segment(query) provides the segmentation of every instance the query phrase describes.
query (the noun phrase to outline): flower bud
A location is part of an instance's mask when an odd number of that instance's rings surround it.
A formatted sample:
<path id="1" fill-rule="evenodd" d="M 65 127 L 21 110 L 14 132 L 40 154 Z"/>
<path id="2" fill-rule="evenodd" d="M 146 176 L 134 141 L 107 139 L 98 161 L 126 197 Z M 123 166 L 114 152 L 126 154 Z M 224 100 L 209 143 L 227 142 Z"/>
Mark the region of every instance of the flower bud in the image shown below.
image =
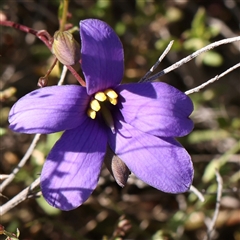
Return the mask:
<path id="1" fill-rule="evenodd" d="M 114 178 L 117 183 L 120 187 L 124 187 L 126 185 L 128 178 L 131 173 L 130 171 L 124 162 L 113 152 L 109 146 L 108 145 L 104 161 L 105 163 L 107 168 L 111 174 Z"/>
<path id="2" fill-rule="evenodd" d="M 44 77 L 40 77 L 38 81 L 37 86 L 42 88 L 43 87 L 47 86 L 48 81 L 48 77 L 46 76 L 42 76 Z"/>
<path id="3" fill-rule="evenodd" d="M 60 32 L 62 31 L 56 31 L 54 35 L 54 39 L 52 47 L 52 51 L 53 53 L 60 62 L 65 65 L 72 65 L 76 63 L 80 60 L 80 47 L 77 41 L 74 39 L 72 34 L 68 31 Z"/>

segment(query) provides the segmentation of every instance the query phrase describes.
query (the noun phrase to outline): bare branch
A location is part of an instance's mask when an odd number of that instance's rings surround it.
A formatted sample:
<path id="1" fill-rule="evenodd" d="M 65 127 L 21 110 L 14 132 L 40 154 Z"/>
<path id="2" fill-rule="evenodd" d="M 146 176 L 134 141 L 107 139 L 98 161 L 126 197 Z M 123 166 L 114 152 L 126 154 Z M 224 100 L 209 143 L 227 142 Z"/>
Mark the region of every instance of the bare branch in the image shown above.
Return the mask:
<path id="1" fill-rule="evenodd" d="M 233 42 L 240 41 L 240 36 L 236 37 L 221 40 L 208 45 L 206 47 L 202 48 L 199 50 L 186 57 L 179 61 L 169 67 L 158 73 L 147 79 L 146 81 L 150 82 L 155 80 L 160 77 L 172 71 L 177 68 L 178 68 L 184 64 L 185 64 L 195 58 L 199 55 L 212 49 L 224 44 L 228 44 Z"/>
<path id="2" fill-rule="evenodd" d="M 8 174 L 0 174 L 0 181 L 7 179 L 9 176 Z"/>
<path id="3" fill-rule="evenodd" d="M 185 92 L 186 95 L 190 95 L 191 94 L 199 91 L 208 85 L 218 80 L 230 72 L 234 70 L 239 67 L 240 67 L 240 63 L 237 64 L 225 71 L 219 75 L 218 75 L 204 83 L 197 87 L 189 90 Z"/>
<path id="4" fill-rule="evenodd" d="M 31 155 L 39 139 L 41 134 L 36 134 L 32 142 L 27 151 L 17 166 L 8 177 L 5 181 L 4 180 L 0 186 L 1 193 L 3 191 L 8 184 L 10 184 L 15 177 L 16 175 L 23 166 L 24 166 Z"/>
<path id="5" fill-rule="evenodd" d="M 26 188 L 18 194 L 17 195 L 2 206 L 0 208 L 0 216 L 4 214 L 26 199 L 32 194 L 32 190 L 39 186 L 40 182 L 40 177 L 36 179 L 30 186 Z"/>
<path id="6" fill-rule="evenodd" d="M 157 61 L 151 68 L 144 76 L 144 77 L 141 78 L 139 82 L 145 82 L 143 81 L 147 80 L 148 76 L 155 70 L 164 58 L 167 55 L 171 48 L 174 42 L 173 39 L 168 45 L 167 47 Z"/>
<path id="7" fill-rule="evenodd" d="M 192 185 L 191 186 L 189 190 L 189 191 L 194 193 L 202 203 L 203 202 L 205 201 L 204 197 L 201 192 Z"/>
<path id="8" fill-rule="evenodd" d="M 229 38 L 238 36 L 224 23 L 224 22 L 219 19 L 211 17 L 208 17 L 207 20 L 210 26 L 218 27 L 220 29 L 221 35 L 223 35 L 224 38 Z M 240 51 L 239 44 L 240 43 L 234 42 L 233 41 L 233 45 L 237 51 Z"/>
<path id="9" fill-rule="evenodd" d="M 214 214 L 211 220 L 207 219 L 206 223 L 207 227 L 208 228 L 206 238 L 205 236 L 204 240 L 210 240 L 211 238 L 212 232 L 213 234 L 215 224 L 219 213 L 221 203 L 221 199 L 222 195 L 223 185 L 222 178 L 217 169 L 215 171 L 217 183 L 218 183 L 217 195 L 215 211 L 214 210 Z"/>

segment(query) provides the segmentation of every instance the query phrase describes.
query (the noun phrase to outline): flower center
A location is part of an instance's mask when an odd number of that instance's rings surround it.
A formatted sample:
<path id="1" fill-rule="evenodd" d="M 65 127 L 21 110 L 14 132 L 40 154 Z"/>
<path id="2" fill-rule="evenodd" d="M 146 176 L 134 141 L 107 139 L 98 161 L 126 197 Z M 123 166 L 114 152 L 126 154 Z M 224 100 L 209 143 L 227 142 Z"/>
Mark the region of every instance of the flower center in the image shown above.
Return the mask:
<path id="1" fill-rule="evenodd" d="M 90 118 L 95 119 L 97 114 L 97 112 L 101 112 L 101 114 L 105 122 L 111 129 L 114 133 L 114 123 L 113 118 L 111 112 L 109 108 L 109 105 L 116 105 L 118 100 L 118 95 L 115 91 L 111 89 L 108 89 L 103 92 L 99 92 L 95 93 L 94 97 L 95 98 L 90 101 L 89 107 L 87 111 L 87 114 Z"/>

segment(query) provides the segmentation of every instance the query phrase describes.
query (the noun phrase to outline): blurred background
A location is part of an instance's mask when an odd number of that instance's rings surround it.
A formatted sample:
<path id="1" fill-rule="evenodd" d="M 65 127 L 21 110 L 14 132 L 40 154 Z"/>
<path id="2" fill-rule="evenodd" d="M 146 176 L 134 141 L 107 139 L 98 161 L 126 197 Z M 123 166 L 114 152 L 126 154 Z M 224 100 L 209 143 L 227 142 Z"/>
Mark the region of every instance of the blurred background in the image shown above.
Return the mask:
<path id="1" fill-rule="evenodd" d="M 126 186 L 122 189 L 116 184 L 108 171 L 103 167 L 98 187 L 86 203 L 75 210 L 68 212 L 63 212 L 48 205 L 42 197 L 28 199 L 0 217 L 0 222 L 8 232 L 16 232 L 17 227 L 20 231 L 20 239 L 49 240 L 100 239 L 141 239 L 164 240 L 178 239 L 185 240 L 203 240 L 206 234 L 206 221 L 213 216 L 216 204 L 217 183 L 215 173 L 216 167 L 223 179 L 223 189 L 219 214 L 212 239 L 221 240 L 240 240 L 240 136 L 240 70 L 238 69 L 199 92 L 191 95 L 195 109 L 192 118 L 195 123 L 195 130 L 186 137 L 178 139 L 186 148 L 192 157 L 195 173 L 193 185 L 205 196 L 204 204 L 192 193 L 172 195 L 161 192 L 145 184 L 131 175 Z M 207 1 L 181 0 L 152 1 L 138 0 L 70 0 L 68 22 L 78 27 L 80 19 L 95 18 L 104 20 L 116 31 L 122 41 L 125 53 L 125 71 L 124 82 L 138 82 L 157 60 L 170 41 L 174 40 L 173 47 L 155 72 L 160 71 L 193 52 L 215 41 L 240 35 L 240 2 L 236 0 L 211 0 Z M 0 174 L 9 174 L 23 157 L 33 138 L 33 135 L 17 134 L 8 129 L 8 114 L 11 107 L 20 97 L 37 88 L 38 79 L 46 74 L 54 59 L 48 48 L 39 40 L 33 36 L 12 28 L 0 26 L 0 80 Z M 203 83 L 221 73 L 240 61 L 240 42 L 219 46 L 159 79 L 172 85 L 184 92 Z M 45 1 L 31 0 L 3 0 L 0 4 L 0 14 L 1 18 L 25 25 L 36 30 L 46 29 L 52 36 L 59 28 L 60 0 Z M 13 181 L 2 193 L 0 200 L 1 206 L 32 183 L 39 176 L 46 156 L 60 134 L 42 135 L 32 156 Z M 60 70 L 56 66 L 49 77 L 48 85 L 58 84 Z M 70 73 L 66 77 L 65 84 L 78 84 Z M 78 31 L 74 35 L 79 42 Z M 80 71 L 79 67 L 75 66 L 76 71 Z M 0 234 L 0 239 L 6 238 Z"/>

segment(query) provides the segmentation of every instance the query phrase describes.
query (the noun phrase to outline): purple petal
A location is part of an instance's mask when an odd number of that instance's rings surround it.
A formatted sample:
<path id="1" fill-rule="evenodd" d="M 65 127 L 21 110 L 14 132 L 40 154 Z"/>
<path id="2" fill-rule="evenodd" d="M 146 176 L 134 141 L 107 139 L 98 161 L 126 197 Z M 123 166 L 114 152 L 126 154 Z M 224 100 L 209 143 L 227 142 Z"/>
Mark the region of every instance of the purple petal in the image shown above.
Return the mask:
<path id="1" fill-rule="evenodd" d="M 193 130 L 193 124 L 192 120 L 188 118 L 193 110 L 193 105 L 191 99 L 185 94 L 173 87 L 165 83 L 155 82 L 156 83 L 130 84 L 118 85 L 117 90 L 120 95 L 119 107 L 126 122 L 144 132 L 163 137 L 178 137 L 186 135 Z"/>
<path id="2" fill-rule="evenodd" d="M 80 35 L 82 43 L 81 54 L 81 60 L 82 68 L 85 78 L 87 87 L 87 91 L 89 95 L 90 95 L 98 91 L 113 87 L 119 84 L 123 78 L 124 64 L 124 57 L 123 48 L 121 43 L 118 37 L 111 27 L 104 22 L 96 19 L 89 19 L 80 21 Z"/>
<path id="3" fill-rule="evenodd" d="M 74 128 L 80 125 L 84 121 L 87 116 L 86 113 L 86 109 L 89 101 L 89 97 L 86 92 L 86 88 L 79 86 L 73 86 L 55 86 L 42 88 L 34 91 L 26 95 L 16 102 L 10 111 L 9 116 L 10 128 L 15 131 L 25 133 L 51 133 L 65 130 Z"/>
<path id="4" fill-rule="evenodd" d="M 78 128 L 66 131 L 55 145 L 48 156 L 43 168 L 41 175 L 41 188 L 44 197 L 50 205 L 67 211 L 76 208 L 87 200 L 97 185 L 102 164 L 106 150 L 107 143 L 107 139 L 105 131 L 99 125 L 97 121 L 92 120 L 89 118 L 80 126 Z"/>
<path id="5" fill-rule="evenodd" d="M 170 193 L 179 193 L 187 191 L 191 185 L 193 177 L 193 166 L 189 155 L 185 149 L 176 141 L 172 138 L 159 138 L 140 131 L 128 124 L 123 122 L 117 124 L 119 131 L 115 136 L 109 133 L 109 137 L 110 139 L 109 144 L 112 149 L 125 163 L 130 170 L 139 178 L 150 185 L 162 191 Z"/>

